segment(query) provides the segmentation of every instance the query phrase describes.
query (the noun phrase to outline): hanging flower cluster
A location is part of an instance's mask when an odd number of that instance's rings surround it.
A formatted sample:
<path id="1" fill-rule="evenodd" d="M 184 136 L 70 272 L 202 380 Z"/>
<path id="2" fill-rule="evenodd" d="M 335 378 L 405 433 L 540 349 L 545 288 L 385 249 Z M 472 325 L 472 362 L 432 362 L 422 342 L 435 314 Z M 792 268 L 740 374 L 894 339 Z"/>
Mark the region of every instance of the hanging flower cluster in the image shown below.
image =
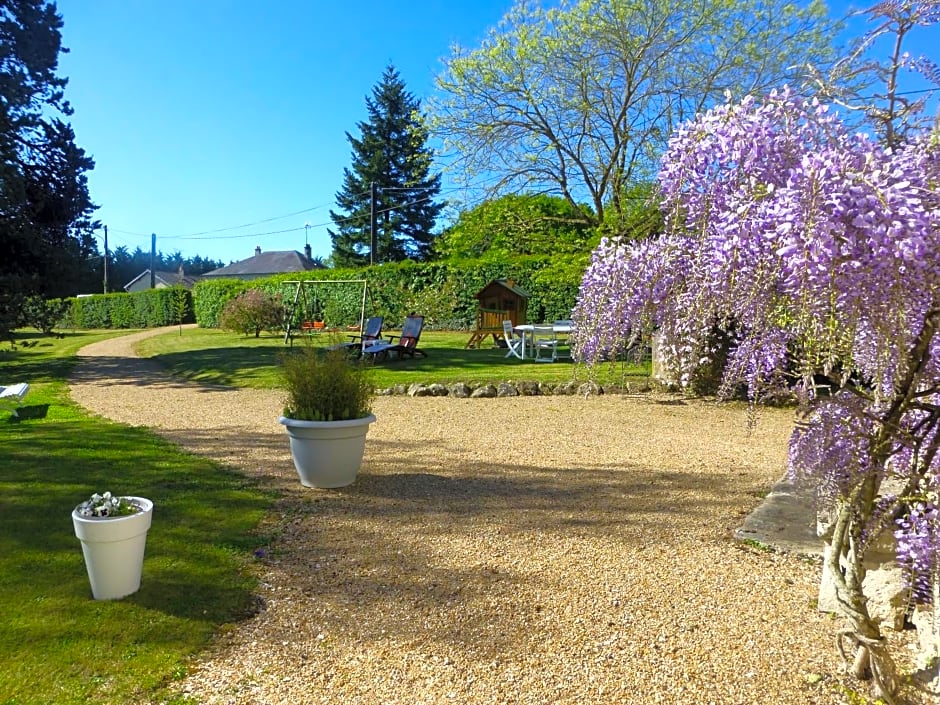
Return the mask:
<path id="1" fill-rule="evenodd" d="M 852 134 L 828 107 L 783 89 L 760 101 L 750 99 L 717 107 L 681 128 L 670 141 L 659 176 L 667 229 L 657 240 L 635 243 L 608 239 L 597 249 L 583 280 L 575 313 L 577 353 L 590 363 L 604 358 L 633 336 L 661 335 L 663 362 L 681 382 L 711 355 L 709 339 L 716 327 L 733 333 L 735 344 L 724 370 L 724 390 L 743 383 L 756 402 L 768 387 L 790 381 L 813 406 L 791 441 L 791 470 L 818 483 L 824 497 L 841 502 L 869 496 L 869 505 L 857 507 L 856 537 L 877 530 L 872 522 L 903 515 L 897 527 L 900 549 L 915 583 L 925 567 L 936 567 L 940 549 L 937 497 L 923 491 L 940 486 L 937 433 L 940 416 L 940 193 L 940 149 L 926 137 L 891 151 L 864 135 Z M 816 385 L 822 375 L 838 393 L 821 400 Z M 874 492 L 855 491 L 866 481 Z"/>

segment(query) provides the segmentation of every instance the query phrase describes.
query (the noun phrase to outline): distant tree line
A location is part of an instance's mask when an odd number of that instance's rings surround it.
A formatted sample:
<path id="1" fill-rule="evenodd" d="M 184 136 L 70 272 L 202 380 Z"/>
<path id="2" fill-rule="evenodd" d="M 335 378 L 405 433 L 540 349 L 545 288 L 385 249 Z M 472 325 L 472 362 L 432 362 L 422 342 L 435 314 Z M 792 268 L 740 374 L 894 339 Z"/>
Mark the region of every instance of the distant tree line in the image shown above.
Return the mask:
<path id="1" fill-rule="evenodd" d="M 108 267 L 109 291 L 120 292 L 127 283 L 151 267 L 150 253 L 138 247 L 132 252 L 122 246 L 109 252 Z M 185 259 L 179 251 L 168 255 L 158 251 L 154 258 L 154 271 L 179 272 L 181 266 L 185 276 L 196 276 L 224 266 L 222 261 L 203 258 L 199 255 Z M 102 277 L 97 280 L 97 287 L 92 291 L 96 293 L 102 290 L 103 280 L 103 272 L 101 272 Z"/>

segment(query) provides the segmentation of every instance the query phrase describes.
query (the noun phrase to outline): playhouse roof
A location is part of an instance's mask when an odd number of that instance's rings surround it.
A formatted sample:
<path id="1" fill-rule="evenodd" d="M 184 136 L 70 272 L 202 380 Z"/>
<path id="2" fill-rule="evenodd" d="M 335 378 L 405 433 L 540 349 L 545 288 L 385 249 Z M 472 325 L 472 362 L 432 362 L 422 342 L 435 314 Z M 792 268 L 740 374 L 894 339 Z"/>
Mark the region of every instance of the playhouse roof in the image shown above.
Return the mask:
<path id="1" fill-rule="evenodd" d="M 476 295 L 478 298 L 493 286 L 498 285 L 510 291 L 514 294 L 525 299 L 531 298 L 531 294 L 520 287 L 511 279 L 495 279 L 480 290 Z"/>

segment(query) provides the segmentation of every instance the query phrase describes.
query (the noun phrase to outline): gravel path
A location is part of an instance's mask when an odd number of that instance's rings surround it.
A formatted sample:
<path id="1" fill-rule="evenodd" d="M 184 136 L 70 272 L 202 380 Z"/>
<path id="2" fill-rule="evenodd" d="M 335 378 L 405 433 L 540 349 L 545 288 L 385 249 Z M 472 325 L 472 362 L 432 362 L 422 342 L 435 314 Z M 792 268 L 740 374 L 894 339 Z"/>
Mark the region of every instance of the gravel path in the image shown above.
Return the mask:
<path id="1" fill-rule="evenodd" d="M 150 331 L 88 346 L 73 380 L 72 398 L 93 412 L 127 424 L 148 426 L 186 449 L 263 478 L 283 493 L 270 520 L 277 537 L 263 566 L 260 594 L 265 609 L 224 634 L 194 664 L 179 689 L 204 704 L 346 703 L 717 703 L 832 704 L 845 702 L 833 639 L 837 623 L 814 609 L 819 566 L 796 557 L 758 551 L 732 541 L 731 534 L 782 472 L 792 414 L 770 409 L 750 436 L 742 408 L 704 403 L 618 397 L 466 399 L 379 397 L 361 477 L 345 490 L 305 490 L 296 479 L 283 430 L 276 422 L 282 396 L 277 392 L 208 388 L 169 379 L 154 364 L 134 357 L 133 345 Z"/>

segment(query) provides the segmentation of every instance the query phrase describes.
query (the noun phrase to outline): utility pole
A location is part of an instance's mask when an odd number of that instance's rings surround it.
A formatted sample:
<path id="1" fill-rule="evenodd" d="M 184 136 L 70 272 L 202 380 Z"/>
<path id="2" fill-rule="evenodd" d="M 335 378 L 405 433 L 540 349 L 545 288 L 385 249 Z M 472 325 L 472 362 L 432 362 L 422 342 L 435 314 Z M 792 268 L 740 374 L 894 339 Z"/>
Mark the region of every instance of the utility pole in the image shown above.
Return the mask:
<path id="1" fill-rule="evenodd" d="M 103 270 L 103 293 L 108 294 L 108 261 L 109 257 L 108 244 L 108 226 L 104 224 L 104 247 Z"/>
<path id="2" fill-rule="evenodd" d="M 370 186 L 370 264 L 376 264 L 377 238 L 376 203 L 376 183 L 371 181 Z"/>
<path id="3" fill-rule="evenodd" d="M 150 289 L 156 289 L 155 274 L 156 248 L 156 236 L 154 232 L 152 235 L 150 262 Z"/>

